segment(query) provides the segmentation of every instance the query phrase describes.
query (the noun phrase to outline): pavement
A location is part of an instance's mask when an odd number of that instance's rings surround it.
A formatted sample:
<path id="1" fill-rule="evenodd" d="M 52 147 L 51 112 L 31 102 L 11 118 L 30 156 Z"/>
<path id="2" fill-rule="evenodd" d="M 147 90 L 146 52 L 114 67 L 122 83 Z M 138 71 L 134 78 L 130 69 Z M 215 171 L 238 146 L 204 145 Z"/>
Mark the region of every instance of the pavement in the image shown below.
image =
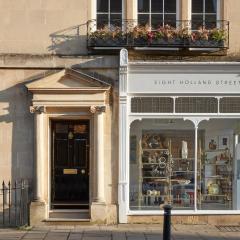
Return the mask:
<path id="1" fill-rule="evenodd" d="M 4 229 L 0 229 L 0 240 L 162 240 L 162 225 L 156 224 L 122 224 L 111 226 L 89 225 L 66 226 L 62 225 L 58 226 L 49 226 L 35 227 L 30 230 Z M 221 231 L 213 225 L 172 225 L 172 240 L 221 240 L 225 239 L 234 240 L 240 240 L 240 231 L 236 232 L 232 229 L 231 232 L 225 231 Z"/>

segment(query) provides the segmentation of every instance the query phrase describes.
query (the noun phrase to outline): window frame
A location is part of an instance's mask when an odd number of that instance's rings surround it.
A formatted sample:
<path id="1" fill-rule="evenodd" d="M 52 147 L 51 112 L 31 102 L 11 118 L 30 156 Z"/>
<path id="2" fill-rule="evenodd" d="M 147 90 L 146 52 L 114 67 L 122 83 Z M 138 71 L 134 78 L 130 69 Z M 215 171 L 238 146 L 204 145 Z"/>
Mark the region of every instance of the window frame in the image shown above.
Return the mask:
<path id="1" fill-rule="evenodd" d="M 198 15 L 202 14 L 204 16 L 203 19 L 203 23 L 205 20 L 205 15 L 207 14 L 211 15 L 213 13 L 206 13 L 205 9 L 205 1 L 207 0 L 202 0 L 200 1 L 204 1 L 204 3 L 203 7 L 204 11 L 202 13 L 198 12 L 200 13 L 193 13 L 192 10 L 192 0 L 187 0 L 189 1 L 188 4 L 189 8 L 187 9 L 189 10 L 188 13 L 189 20 L 192 21 L 192 15 L 194 14 Z M 217 2 L 216 13 L 216 17 L 217 27 L 220 27 L 217 25 L 219 25 L 218 21 L 220 21 L 222 16 L 221 15 L 221 10 L 222 0 L 216 0 Z"/>
<path id="2" fill-rule="evenodd" d="M 163 1 L 163 11 L 161 12 L 156 12 L 152 13 L 151 8 L 152 0 L 149 0 L 149 12 L 142 12 L 144 13 L 138 12 L 138 6 L 139 0 L 138 0 L 136 6 L 137 4 L 136 9 L 137 15 L 137 22 L 139 25 L 139 18 L 138 16 L 141 15 L 148 15 L 149 20 L 149 24 L 150 28 L 152 25 L 151 20 L 152 22 L 152 15 L 161 15 L 159 14 L 163 15 L 163 26 L 164 24 L 164 20 L 165 14 L 174 15 L 175 13 L 176 17 L 176 25 L 177 27 L 177 23 L 180 19 L 180 1 L 176 0 L 176 12 L 174 13 L 165 13 L 165 8 L 164 3 L 165 5 L 165 0 L 160 0 Z"/>
<path id="3" fill-rule="evenodd" d="M 96 27 L 97 29 L 98 21 L 97 19 L 98 15 L 106 15 L 108 16 L 108 20 L 107 24 L 109 28 L 111 25 L 111 15 L 121 15 L 121 21 L 122 23 L 125 16 L 125 0 L 121 0 L 122 2 L 122 8 L 121 12 L 111 12 L 111 0 L 108 0 L 108 11 L 106 12 L 98 12 L 97 8 L 98 2 L 98 0 L 94 0 L 96 1 L 95 11 L 96 9 Z"/>

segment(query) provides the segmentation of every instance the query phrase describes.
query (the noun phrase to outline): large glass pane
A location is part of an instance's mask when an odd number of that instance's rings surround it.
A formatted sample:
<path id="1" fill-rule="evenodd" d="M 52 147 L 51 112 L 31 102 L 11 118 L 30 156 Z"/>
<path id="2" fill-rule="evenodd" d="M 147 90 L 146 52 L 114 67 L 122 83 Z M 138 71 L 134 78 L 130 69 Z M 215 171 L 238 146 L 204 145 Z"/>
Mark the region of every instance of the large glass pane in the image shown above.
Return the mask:
<path id="1" fill-rule="evenodd" d="M 216 13 L 217 11 L 217 0 L 205 0 L 205 12 L 208 13 Z"/>
<path id="2" fill-rule="evenodd" d="M 108 12 L 109 8 L 108 10 L 108 0 L 97 0 L 97 12 Z"/>
<path id="3" fill-rule="evenodd" d="M 149 12 L 150 10 L 149 6 L 150 6 L 149 0 L 138 0 L 138 12 Z"/>
<path id="4" fill-rule="evenodd" d="M 164 12 L 169 13 L 176 13 L 176 0 L 165 0 L 164 5 Z"/>
<path id="5" fill-rule="evenodd" d="M 160 28 L 158 27 L 163 26 L 163 15 L 161 14 L 152 14 L 151 18 L 152 16 L 152 28 L 155 29 Z"/>
<path id="6" fill-rule="evenodd" d="M 192 13 L 203 13 L 204 9 L 203 11 L 203 0 L 192 0 Z"/>
<path id="7" fill-rule="evenodd" d="M 105 27 L 107 24 L 108 26 L 108 14 L 97 14 L 97 28 L 99 29 Z"/>
<path id="8" fill-rule="evenodd" d="M 198 209 L 203 210 L 225 210 L 240 209 L 240 180 L 234 178 L 234 173 L 237 173 L 238 158 L 240 163 L 240 145 L 238 136 L 240 132 L 240 121 L 231 119 L 212 119 L 208 121 L 204 121 L 199 124 L 198 131 L 198 188 Z M 236 187 L 233 192 L 233 186 L 237 186 Z M 235 165 L 237 169 L 234 169 Z"/>
<path id="9" fill-rule="evenodd" d="M 144 26 L 150 23 L 149 18 L 149 14 L 138 14 L 138 24 L 142 26 Z"/>
<path id="10" fill-rule="evenodd" d="M 122 11 L 122 0 L 110 0 L 110 11 L 116 13 L 121 13 Z"/>
<path id="11" fill-rule="evenodd" d="M 163 0 L 152 0 L 151 3 L 151 12 L 154 13 L 162 13 L 163 11 Z"/>
<path id="12" fill-rule="evenodd" d="M 148 119 L 140 121 L 136 121 L 131 124 L 130 135 L 130 192 L 130 210 L 159 210 L 161 204 L 171 204 L 174 209 L 194 209 L 194 161 L 195 151 L 194 142 L 194 128 L 191 122 L 178 119 Z"/>

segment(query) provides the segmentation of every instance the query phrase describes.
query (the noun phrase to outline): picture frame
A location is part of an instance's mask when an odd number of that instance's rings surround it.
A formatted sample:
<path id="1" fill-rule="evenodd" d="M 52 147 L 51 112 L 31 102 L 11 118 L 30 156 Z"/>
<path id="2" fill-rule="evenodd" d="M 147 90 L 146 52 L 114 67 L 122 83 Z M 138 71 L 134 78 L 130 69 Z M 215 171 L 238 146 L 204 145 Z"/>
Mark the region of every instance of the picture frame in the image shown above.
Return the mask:
<path id="1" fill-rule="evenodd" d="M 206 139 L 206 149 L 213 150 L 217 150 L 219 147 L 219 140 L 218 136 L 208 136 Z"/>
<path id="2" fill-rule="evenodd" d="M 229 143 L 230 137 L 226 135 L 221 135 L 223 136 L 219 136 L 219 140 L 218 145 L 219 145 L 219 149 L 224 149 L 229 148 Z"/>

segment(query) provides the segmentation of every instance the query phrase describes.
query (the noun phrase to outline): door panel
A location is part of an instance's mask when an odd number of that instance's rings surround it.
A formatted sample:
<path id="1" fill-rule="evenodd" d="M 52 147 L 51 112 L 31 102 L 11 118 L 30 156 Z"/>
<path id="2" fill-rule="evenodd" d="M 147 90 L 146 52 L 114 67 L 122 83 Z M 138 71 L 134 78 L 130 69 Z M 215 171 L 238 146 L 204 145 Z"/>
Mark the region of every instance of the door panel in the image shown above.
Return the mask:
<path id="1" fill-rule="evenodd" d="M 52 129 L 52 143 L 53 148 L 52 165 L 52 208 L 73 208 L 88 208 L 89 202 L 89 120 L 79 120 L 77 121 L 54 121 Z"/>

